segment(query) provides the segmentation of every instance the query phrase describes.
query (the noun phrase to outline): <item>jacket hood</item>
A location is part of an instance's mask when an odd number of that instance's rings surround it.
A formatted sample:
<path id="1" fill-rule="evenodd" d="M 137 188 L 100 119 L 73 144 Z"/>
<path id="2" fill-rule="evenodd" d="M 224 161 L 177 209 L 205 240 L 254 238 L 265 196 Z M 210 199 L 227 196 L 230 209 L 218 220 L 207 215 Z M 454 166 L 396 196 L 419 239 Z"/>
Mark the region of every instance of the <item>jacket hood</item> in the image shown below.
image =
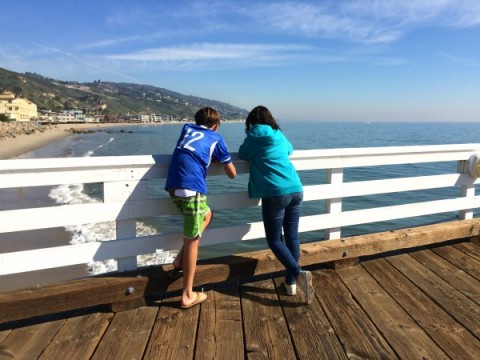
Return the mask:
<path id="1" fill-rule="evenodd" d="M 264 144 L 270 144 L 274 143 L 276 137 L 279 130 L 275 130 L 269 125 L 260 124 L 256 124 L 251 127 L 248 133 L 251 141 L 258 142 Z"/>

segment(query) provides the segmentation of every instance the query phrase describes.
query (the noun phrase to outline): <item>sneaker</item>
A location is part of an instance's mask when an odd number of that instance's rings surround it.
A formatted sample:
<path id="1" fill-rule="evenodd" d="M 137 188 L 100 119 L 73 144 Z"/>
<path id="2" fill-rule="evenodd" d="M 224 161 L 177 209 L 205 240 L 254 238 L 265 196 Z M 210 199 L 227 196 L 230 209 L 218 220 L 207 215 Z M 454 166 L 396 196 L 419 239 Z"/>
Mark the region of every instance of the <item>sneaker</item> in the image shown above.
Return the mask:
<path id="1" fill-rule="evenodd" d="M 309 304 L 313 301 L 314 295 L 314 291 L 312 281 L 312 275 L 310 271 L 305 271 L 301 270 L 297 278 L 297 281 L 304 294 L 306 303 Z"/>
<path id="2" fill-rule="evenodd" d="M 295 283 L 290 285 L 286 283 L 284 283 L 285 288 L 286 290 L 286 294 L 290 296 L 296 295 L 297 289 L 297 285 Z"/>

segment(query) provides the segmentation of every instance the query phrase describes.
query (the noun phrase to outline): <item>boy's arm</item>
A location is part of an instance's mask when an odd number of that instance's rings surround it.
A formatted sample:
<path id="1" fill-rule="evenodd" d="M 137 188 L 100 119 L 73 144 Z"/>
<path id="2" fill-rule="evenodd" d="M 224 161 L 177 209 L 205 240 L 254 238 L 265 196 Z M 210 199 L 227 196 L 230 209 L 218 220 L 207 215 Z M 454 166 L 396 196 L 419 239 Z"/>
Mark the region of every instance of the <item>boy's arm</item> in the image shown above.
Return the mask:
<path id="1" fill-rule="evenodd" d="M 225 172 L 228 177 L 234 179 L 236 175 L 236 169 L 233 163 L 231 161 L 231 163 L 223 165 L 224 169 Z"/>

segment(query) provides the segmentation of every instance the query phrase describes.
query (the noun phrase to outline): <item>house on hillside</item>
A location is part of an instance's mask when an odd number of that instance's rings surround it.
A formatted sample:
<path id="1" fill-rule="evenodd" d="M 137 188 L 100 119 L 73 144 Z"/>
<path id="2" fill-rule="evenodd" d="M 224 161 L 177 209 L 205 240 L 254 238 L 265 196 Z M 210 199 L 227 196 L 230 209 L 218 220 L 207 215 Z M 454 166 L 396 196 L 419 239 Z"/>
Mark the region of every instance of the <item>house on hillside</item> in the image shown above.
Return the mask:
<path id="1" fill-rule="evenodd" d="M 5 114 L 7 118 L 17 121 L 29 121 L 37 118 L 38 114 L 37 109 L 37 105 L 27 99 L 23 98 L 18 98 L 11 92 L 6 91 L 0 94 L 0 114 Z"/>

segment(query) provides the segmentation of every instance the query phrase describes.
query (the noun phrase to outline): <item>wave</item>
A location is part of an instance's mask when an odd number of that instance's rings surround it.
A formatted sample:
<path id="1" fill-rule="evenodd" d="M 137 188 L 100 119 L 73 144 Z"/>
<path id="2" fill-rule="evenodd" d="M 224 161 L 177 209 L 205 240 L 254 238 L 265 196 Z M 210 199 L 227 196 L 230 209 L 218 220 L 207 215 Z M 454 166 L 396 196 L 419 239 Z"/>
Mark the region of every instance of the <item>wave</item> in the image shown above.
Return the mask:
<path id="1" fill-rule="evenodd" d="M 64 228 L 72 235 L 70 242 L 73 245 L 112 240 L 116 238 L 116 223 L 112 221 L 101 223 L 73 225 Z M 101 201 L 91 196 L 86 193 L 84 184 L 69 184 L 55 187 L 50 191 L 49 196 L 57 205 L 69 205 L 91 203 L 97 203 Z M 173 262 L 176 252 L 158 250 L 153 254 L 138 255 L 137 262 L 139 267 L 164 264 Z M 88 275 L 95 275 L 109 272 L 113 272 L 117 270 L 117 263 L 115 259 L 93 262 L 87 263 Z M 137 222 L 137 236 L 146 236 L 158 233 L 157 229 L 141 222 Z M 108 141 L 98 146 L 92 150 L 88 150 L 83 156 L 88 157 L 92 156 L 98 150 L 114 141 L 111 137 Z"/>

